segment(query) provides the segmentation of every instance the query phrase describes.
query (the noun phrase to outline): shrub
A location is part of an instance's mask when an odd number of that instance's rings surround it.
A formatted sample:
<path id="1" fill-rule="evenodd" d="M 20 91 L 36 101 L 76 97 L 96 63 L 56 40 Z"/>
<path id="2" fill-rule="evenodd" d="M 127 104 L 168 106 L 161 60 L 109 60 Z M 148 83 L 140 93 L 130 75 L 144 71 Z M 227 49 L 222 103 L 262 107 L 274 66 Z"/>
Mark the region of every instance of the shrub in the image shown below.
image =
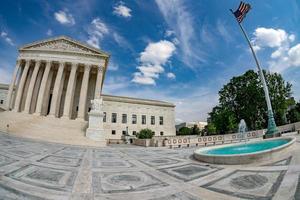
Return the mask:
<path id="1" fill-rule="evenodd" d="M 150 139 L 154 136 L 154 132 L 150 129 L 146 128 L 148 129 L 144 129 L 140 130 L 140 131 L 137 135 L 138 138 L 141 139 Z"/>
<path id="2" fill-rule="evenodd" d="M 180 128 L 177 134 L 178 135 L 191 135 L 192 131 L 193 130 L 187 127 L 183 127 L 181 128 Z"/>

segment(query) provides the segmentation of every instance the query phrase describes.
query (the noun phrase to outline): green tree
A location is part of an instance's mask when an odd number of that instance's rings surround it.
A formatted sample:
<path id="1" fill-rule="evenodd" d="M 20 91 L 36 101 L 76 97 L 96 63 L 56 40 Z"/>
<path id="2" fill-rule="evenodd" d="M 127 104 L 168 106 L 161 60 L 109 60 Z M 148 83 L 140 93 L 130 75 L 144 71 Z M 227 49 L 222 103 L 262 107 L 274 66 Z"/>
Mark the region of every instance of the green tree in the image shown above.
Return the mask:
<path id="1" fill-rule="evenodd" d="M 212 123 L 207 123 L 209 124 L 205 127 L 204 131 L 205 129 L 204 133 L 205 131 L 207 135 L 212 135 L 217 133 L 216 130 L 216 128 L 214 124 Z"/>
<path id="2" fill-rule="evenodd" d="M 154 132 L 150 129 L 146 128 L 148 129 L 141 129 L 139 133 L 137 135 L 138 139 L 150 139 L 154 136 Z"/>
<path id="3" fill-rule="evenodd" d="M 177 135 L 191 135 L 192 131 L 193 130 L 187 127 L 181 127 L 178 132 Z"/>
<path id="4" fill-rule="evenodd" d="M 213 108 L 211 113 L 209 113 L 210 122 L 214 125 L 217 133 L 227 133 L 236 131 L 240 120 L 244 119 L 246 122 L 249 130 L 253 130 L 257 129 L 266 128 L 267 124 L 267 106 L 265 100 L 263 88 L 258 74 L 254 70 L 250 70 L 240 76 L 234 77 L 219 91 L 219 105 Z M 284 80 L 280 74 L 276 73 L 268 73 L 264 71 L 269 91 L 275 118 L 277 125 L 283 125 L 286 121 L 285 117 L 290 103 L 289 99 L 291 98 L 291 89 L 292 85 Z"/>
<path id="5" fill-rule="evenodd" d="M 287 116 L 289 124 L 290 123 L 299 122 L 300 120 L 300 102 L 299 102 L 294 106 L 292 106 L 292 107 L 288 112 Z"/>
<path id="6" fill-rule="evenodd" d="M 201 132 L 198 126 L 196 125 L 194 125 L 191 129 L 191 135 L 200 135 L 201 133 Z"/>

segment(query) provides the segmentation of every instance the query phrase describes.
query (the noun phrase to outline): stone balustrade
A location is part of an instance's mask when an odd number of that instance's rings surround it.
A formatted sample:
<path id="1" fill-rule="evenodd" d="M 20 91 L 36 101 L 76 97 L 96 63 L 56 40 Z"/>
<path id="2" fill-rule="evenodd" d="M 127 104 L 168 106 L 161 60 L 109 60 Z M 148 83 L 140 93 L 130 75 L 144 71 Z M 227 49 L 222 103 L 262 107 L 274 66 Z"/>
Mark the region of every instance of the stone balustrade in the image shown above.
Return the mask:
<path id="1" fill-rule="evenodd" d="M 166 146 L 171 148 L 174 147 L 179 147 L 200 146 L 213 145 L 230 143 L 243 141 L 244 140 L 248 140 L 262 137 L 265 131 L 266 130 L 258 130 L 256 131 L 251 131 L 247 132 L 243 135 L 239 133 L 231 134 L 220 135 L 204 136 L 191 135 L 187 136 L 157 136 L 152 139 L 150 143 L 150 146 L 160 147 L 162 146 Z M 287 132 L 297 131 L 300 132 L 300 122 L 296 122 L 298 123 L 286 124 L 288 125 L 278 126 L 278 128 L 279 132 L 283 134 Z"/>
<path id="2" fill-rule="evenodd" d="M 243 140 L 248 140 L 250 139 L 262 137 L 263 133 L 263 130 L 258 130 L 260 131 L 255 131 L 247 132 L 244 134 L 236 133 L 236 134 L 216 135 L 209 136 L 191 137 L 185 136 L 187 137 L 179 137 L 181 138 L 175 137 L 164 140 L 164 146 L 173 147 L 180 147 L 184 146 L 188 147 L 192 145 L 195 146 L 201 145 L 202 146 L 210 145 L 223 144 L 228 143 L 239 142 Z"/>

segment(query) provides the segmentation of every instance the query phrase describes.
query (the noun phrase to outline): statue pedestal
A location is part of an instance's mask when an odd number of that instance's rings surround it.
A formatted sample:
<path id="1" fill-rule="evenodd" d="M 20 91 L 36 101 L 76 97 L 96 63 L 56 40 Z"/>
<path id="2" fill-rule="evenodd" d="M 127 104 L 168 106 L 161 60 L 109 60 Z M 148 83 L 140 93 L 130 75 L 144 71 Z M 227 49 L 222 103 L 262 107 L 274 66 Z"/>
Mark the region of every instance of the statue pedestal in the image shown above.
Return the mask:
<path id="1" fill-rule="evenodd" d="M 88 127 L 86 131 L 86 137 L 95 141 L 102 143 L 102 146 L 106 146 L 107 145 L 106 138 L 104 131 L 103 124 L 103 119 L 104 115 L 101 109 L 102 105 L 102 99 L 94 99 L 96 100 L 92 100 L 92 110 L 88 113 L 89 117 L 89 123 Z"/>

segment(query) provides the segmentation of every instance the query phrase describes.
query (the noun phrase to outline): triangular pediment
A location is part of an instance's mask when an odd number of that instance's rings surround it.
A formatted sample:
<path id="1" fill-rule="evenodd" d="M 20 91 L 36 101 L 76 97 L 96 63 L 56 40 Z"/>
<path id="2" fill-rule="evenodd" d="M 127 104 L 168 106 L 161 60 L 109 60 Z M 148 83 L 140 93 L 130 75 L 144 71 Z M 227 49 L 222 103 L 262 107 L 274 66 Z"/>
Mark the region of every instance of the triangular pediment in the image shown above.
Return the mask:
<path id="1" fill-rule="evenodd" d="M 106 57 L 110 56 L 108 54 L 98 49 L 94 48 L 90 46 L 74 40 L 70 38 L 63 36 L 60 37 L 36 42 L 24 46 L 19 49 L 22 50 L 34 50 L 47 51 L 68 52 L 75 53 L 96 54 L 101 55 Z"/>

